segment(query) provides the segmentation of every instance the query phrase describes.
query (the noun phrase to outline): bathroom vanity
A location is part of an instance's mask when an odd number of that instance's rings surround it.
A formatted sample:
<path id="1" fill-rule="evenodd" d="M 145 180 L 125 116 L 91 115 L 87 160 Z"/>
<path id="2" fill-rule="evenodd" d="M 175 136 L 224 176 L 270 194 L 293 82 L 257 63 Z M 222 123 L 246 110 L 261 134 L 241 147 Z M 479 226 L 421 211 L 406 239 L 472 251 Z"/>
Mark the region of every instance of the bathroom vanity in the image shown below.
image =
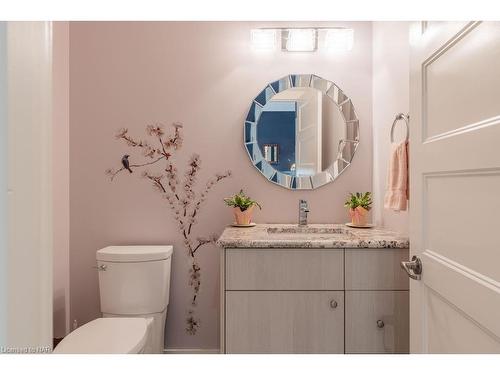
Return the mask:
<path id="1" fill-rule="evenodd" d="M 290 225 L 264 224 L 249 228 L 227 228 L 217 242 L 221 248 L 221 353 L 409 353 L 409 278 L 400 266 L 400 262 L 408 259 L 409 240 L 396 233 L 380 229 L 356 229 L 341 225 L 312 225 L 304 226 Z"/>

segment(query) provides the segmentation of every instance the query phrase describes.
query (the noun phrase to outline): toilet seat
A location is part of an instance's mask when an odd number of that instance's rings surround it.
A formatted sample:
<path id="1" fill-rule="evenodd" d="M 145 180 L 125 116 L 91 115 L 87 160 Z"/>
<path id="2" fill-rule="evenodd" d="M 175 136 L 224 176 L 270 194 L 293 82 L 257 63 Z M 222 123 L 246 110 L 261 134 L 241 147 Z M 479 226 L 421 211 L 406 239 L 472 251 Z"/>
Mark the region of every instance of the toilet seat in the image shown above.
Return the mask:
<path id="1" fill-rule="evenodd" d="M 114 318 L 98 318 L 80 327 L 65 337 L 54 350 L 53 353 L 62 354 L 118 354 L 141 353 L 145 347 L 150 334 L 150 329 L 151 319 L 136 317 L 131 318 L 123 317 L 118 317 Z"/>

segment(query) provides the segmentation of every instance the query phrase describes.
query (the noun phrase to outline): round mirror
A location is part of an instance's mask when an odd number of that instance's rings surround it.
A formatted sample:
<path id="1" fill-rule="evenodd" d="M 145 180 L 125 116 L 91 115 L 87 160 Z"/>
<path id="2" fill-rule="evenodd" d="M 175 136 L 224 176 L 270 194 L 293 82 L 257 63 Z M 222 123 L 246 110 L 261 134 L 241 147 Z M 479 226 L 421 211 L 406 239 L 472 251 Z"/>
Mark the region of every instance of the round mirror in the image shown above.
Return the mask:
<path id="1" fill-rule="evenodd" d="M 359 143 L 359 123 L 351 99 L 335 84 L 318 76 L 309 75 L 289 75 L 267 85 L 253 101 L 245 122 L 244 131 L 244 142 L 253 165 L 270 181 L 290 189 L 313 189 L 333 181 L 349 166 Z"/>

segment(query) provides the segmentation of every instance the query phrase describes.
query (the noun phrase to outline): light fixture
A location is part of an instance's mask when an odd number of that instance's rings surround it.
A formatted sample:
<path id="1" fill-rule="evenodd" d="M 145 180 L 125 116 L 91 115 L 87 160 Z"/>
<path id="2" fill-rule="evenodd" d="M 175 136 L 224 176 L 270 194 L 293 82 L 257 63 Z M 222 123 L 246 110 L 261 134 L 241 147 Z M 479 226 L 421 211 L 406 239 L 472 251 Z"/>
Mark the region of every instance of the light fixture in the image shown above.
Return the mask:
<path id="1" fill-rule="evenodd" d="M 265 51 L 276 50 L 276 29 L 251 29 L 251 41 L 252 49 L 257 50 Z"/>
<path id="2" fill-rule="evenodd" d="M 344 52 L 349 51 L 353 48 L 354 31 L 353 29 L 343 28 L 338 28 L 334 29 L 327 29 L 324 42 L 325 50 L 333 52 Z"/>
<path id="3" fill-rule="evenodd" d="M 253 50 L 260 51 L 272 51 L 276 49 L 278 32 L 281 43 L 281 50 L 287 52 L 314 52 L 318 50 L 318 39 L 321 43 L 321 49 L 333 52 L 346 52 L 352 50 L 354 39 L 354 30 L 349 28 L 335 27 L 331 28 L 325 27 L 310 28 L 263 28 L 251 30 L 251 45 Z"/>
<path id="4" fill-rule="evenodd" d="M 299 28 L 295 29 L 290 29 L 282 30 L 282 50 L 293 52 L 311 52 L 317 50 L 317 33 L 316 29 L 302 29 Z"/>

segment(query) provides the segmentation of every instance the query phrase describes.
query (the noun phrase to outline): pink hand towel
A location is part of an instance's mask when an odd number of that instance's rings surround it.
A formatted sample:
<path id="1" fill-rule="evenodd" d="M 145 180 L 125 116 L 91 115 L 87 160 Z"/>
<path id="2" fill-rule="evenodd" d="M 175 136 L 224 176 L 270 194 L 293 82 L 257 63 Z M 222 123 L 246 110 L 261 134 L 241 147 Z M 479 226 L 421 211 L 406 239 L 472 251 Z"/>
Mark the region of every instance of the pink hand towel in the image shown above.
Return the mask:
<path id="1" fill-rule="evenodd" d="M 397 211 L 405 211 L 407 208 L 407 202 L 409 198 L 409 183 L 408 169 L 409 165 L 408 160 L 408 141 L 403 142 L 392 146 L 389 166 L 387 178 L 387 185 L 384 202 L 384 207 L 387 209 L 391 209 Z"/>

